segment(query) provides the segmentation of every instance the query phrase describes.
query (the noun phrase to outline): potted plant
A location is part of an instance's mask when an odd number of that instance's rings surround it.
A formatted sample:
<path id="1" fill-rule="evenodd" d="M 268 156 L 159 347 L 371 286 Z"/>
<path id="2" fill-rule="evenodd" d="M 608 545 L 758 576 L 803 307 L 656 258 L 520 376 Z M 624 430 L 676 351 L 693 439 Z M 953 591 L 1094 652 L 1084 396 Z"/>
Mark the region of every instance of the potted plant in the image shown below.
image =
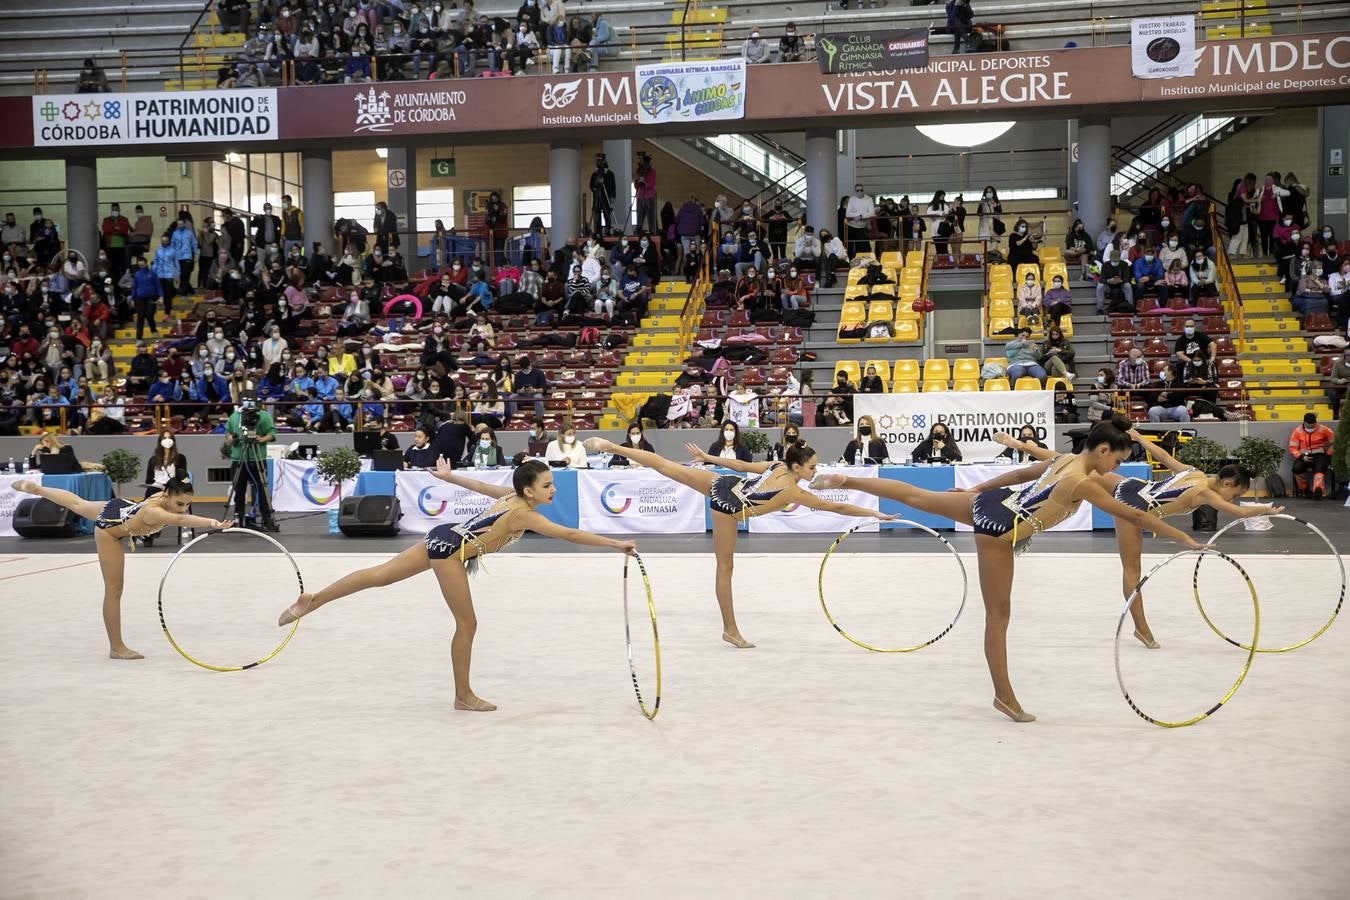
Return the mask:
<path id="1" fill-rule="evenodd" d="M 1247 436 L 1242 438 L 1234 452 L 1237 462 L 1251 473 L 1253 479 L 1252 490 L 1256 496 L 1266 496 L 1265 478 L 1277 472 L 1286 450 L 1275 441 L 1265 437 Z"/>
<path id="2" fill-rule="evenodd" d="M 1206 474 L 1216 474 L 1229 459 L 1229 452 L 1221 443 L 1203 435 L 1197 435 L 1179 447 L 1175 457 L 1181 462 Z M 1192 513 L 1192 530 L 1199 532 L 1212 532 L 1217 530 L 1218 524 L 1217 510 L 1208 506 L 1199 506 Z"/>
<path id="3" fill-rule="evenodd" d="M 105 453 L 101 459 L 100 464 L 103 471 L 113 484 L 113 490 L 114 496 L 118 496 L 118 488 L 120 484 L 130 482 L 136 479 L 141 471 L 141 462 L 138 456 L 124 449 L 118 448 Z"/>
<path id="4" fill-rule="evenodd" d="M 352 448 L 338 447 L 321 452 L 318 456 L 315 467 L 318 478 L 334 487 L 338 496 L 338 505 L 328 511 L 329 533 L 339 533 L 338 520 L 341 503 L 341 491 L 342 483 L 357 476 L 361 470 L 361 460 Z"/>
<path id="5" fill-rule="evenodd" d="M 772 445 L 767 435 L 756 429 L 747 429 L 740 432 L 740 440 L 742 445 L 753 455 L 767 454 Z"/>

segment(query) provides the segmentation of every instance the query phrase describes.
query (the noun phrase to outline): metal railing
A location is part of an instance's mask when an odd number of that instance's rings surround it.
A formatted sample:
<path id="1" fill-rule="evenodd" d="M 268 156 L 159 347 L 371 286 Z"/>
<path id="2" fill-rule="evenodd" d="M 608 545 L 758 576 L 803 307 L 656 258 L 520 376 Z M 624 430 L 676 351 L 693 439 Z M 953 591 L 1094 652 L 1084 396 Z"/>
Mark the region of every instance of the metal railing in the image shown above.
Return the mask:
<path id="1" fill-rule="evenodd" d="M 1164 181 L 1169 165 L 1234 122 L 1235 116 L 1202 116 L 1195 117 L 1139 154 L 1122 147 L 1113 147 L 1118 156 L 1118 171 L 1112 175 L 1110 193 L 1116 196 L 1132 193 L 1151 181 Z"/>

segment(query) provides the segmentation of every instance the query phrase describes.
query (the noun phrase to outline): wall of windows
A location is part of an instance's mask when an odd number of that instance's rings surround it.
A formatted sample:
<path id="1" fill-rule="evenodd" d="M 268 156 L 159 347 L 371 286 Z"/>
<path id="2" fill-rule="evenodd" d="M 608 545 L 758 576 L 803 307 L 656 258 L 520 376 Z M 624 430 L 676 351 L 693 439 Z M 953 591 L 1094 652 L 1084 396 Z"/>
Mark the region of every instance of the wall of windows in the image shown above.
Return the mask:
<path id="1" fill-rule="evenodd" d="M 550 206 L 551 198 L 551 188 L 547 183 L 537 185 L 517 185 L 512 188 L 511 215 L 513 229 L 527 229 L 534 217 L 538 216 L 542 220 L 544 228 L 548 229 L 552 227 Z M 636 198 L 634 195 L 627 220 L 629 224 L 636 222 L 637 216 Z"/>
<path id="2" fill-rule="evenodd" d="M 297 205 L 303 209 L 300 153 L 239 154 L 228 153 L 224 162 L 212 162 L 213 188 L 213 199 L 216 204 L 251 213 L 260 213 L 266 203 L 271 203 L 275 210 L 280 210 L 282 194 L 289 194 Z"/>

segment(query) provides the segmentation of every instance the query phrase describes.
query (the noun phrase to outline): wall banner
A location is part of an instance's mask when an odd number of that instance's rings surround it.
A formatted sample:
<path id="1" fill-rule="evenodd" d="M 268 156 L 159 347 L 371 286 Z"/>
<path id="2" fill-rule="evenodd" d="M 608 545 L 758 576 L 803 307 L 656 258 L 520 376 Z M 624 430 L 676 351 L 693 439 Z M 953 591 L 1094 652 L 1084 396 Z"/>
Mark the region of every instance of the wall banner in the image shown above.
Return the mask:
<path id="1" fill-rule="evenodd" d="M 278 136 L 277 89 L 52 95 L 34 95 L 31 99 L 34 146 L 41 147 L 128 144 L 165 144 L 275 140 Z"/>
<path id="2" fill-rule="evenodd" d="M 1195 23 L 1192 14 L 1165 18 L 1131 19 L 1131 55 L 1132 73 L 1135 78 L 1146 79 L 1189 77 L 1196 75 Z"/>
<path id="3" fill-rule="evenodd" d="M 356 482 L 354 478 L 342 483 L 341 492 L 319 477 L 314 463 L 309 461 L 276 459 L 272 461 L 272 490 L 271 501 L 274 509 L 279 512 L 311 512 L 338 508 L 341 497 L 352 496 Z M 363 468 L 369 468 L 370 461 L 363 461 Z"/>
<path id="4" fill-rule="evenodd" d="M 824 34 L 818 37 L 816 43 L 819 71 L 823 74 L 848 74 L 922 68 L 928 65 L 928 29 L 866 31 Z"/>
<path id="5" fill-rule="evenodd" d="M 943 392 L 904 394 L 854 394 L 855 423 L 862 415 L 872 415 L 879 437 L 886 441 L 890 459 L 897 463 L 909 463 L 914 448 L 925 439 L 936 421 L 946 422 L 965 462 L 991 461 L 1005 449 L 991 438 L 996 431 L 1014 433 L 1024 424 L 1032 424 L 1043 443 L 1053 429 L 1053 391 L 1013 391 L 991 393 L 969 392 Z"/>
<path id="6" fill-rule="evenodd" d="M 722 61 L 657 64 L 636 67 L 635 74 L 639 124 L 653 124 L 680 123 L 744 118 L 746 103 L 746 63 L 744 59 Z"/>
<path id="7" fill-rule="evenodd" d="M 879 519 L 861 519 L 817 510 L 793 504 L 780 511 L 749 518 L 749 530 L 753 533 L 828 533 L 839 534 L 861 524 L 860 531 L 879 531 Z M 844 489 L 825 489 L 811 492 L 823 499 L 835 502 L 851 503 L 867 509 L 877 510 L 880 502 L 878 496 Z M 878 477 L 878 470 L 874 467 L 828 466 L 818 466 L 818 472 L 840 474 L 852 477 Z"/>
<path id="8" fill-rule="evenodd" d="M 577 470 L 579 525 L 581 529 L 601 533 L 641 534 L 704 533 L 706 499 L 701 493 L 649 470 L 639 468 L 627 470 Z"/>
<path id="9" fill-rule="evenodd" d="M 496 500 L 483 494 L 442 481 L 429 472 L 420 470 L 406 470 L 396 473 L 396 493 L 400 503 L 401 516 L 398 526 L 400 532 L 424 534 L 438 524 L 463 522 L 487 509 Z M 508 486 L 512 483 L 513 470 L 509 468 L 464 470 L 468 477 L 490 484 Z"/>

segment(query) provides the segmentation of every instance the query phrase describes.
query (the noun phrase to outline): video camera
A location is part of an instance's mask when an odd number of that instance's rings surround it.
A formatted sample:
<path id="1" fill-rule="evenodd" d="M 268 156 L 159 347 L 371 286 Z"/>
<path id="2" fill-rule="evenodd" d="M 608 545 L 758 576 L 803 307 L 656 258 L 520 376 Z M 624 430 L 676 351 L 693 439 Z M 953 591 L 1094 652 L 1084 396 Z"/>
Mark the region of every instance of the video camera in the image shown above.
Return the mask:
<path id="1" fill-rule="evenodd" d="M 241 396 L 240 405 L 240 424 L 246 430 L 255 430 L 260 420 L 260 405 L 255 393 L 247 393 Z"/>

